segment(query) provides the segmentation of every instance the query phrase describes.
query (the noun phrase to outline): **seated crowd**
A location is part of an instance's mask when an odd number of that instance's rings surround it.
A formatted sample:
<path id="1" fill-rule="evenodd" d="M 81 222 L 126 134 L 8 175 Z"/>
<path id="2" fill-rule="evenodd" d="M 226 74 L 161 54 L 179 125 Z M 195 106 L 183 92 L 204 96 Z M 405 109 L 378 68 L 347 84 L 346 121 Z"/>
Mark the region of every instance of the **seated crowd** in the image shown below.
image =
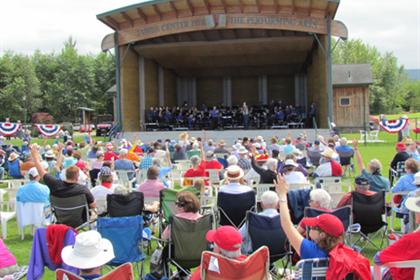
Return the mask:
<path id="1" fill-rule="evenodd" d="M 397 153 L 390 166 L 395 169 L 400 161 L 404 167 L 403 173 L 393 179 L 396 183 L 392 186 L 389 179 L 384 177 L 381 162 L 377 159 L 372 159 L 365 165 L 356 140 L 349 145 L 347 139 L 336 136 L 327 140 L 320 136 L 311 143 L 303 133 L 294 140 L 290 135 L 284 139 L 273 137 L 268 143 L 260 136 L 253 138 L 244 137 L 228 146 L 222 138 L 217 143 L 210 139 L 189 137 L 186 132 L 179 134 L 179 139 L 169 139 L 146 144 L 139 140 L 133 144 L 123 138 L 117 148 L 113 143 L 94 142 L 78 144 L 71 141 L 43 146 L 31 143 L 22 154 L 10 147 L 0 151 L 0 156 L 5 162 L 4 171 L 10 178 L 27 180 L 16 192 L 16 201 L 43 203 L 45 208 L 52 206 L 52 197 L 71 199 L 78 195 L 84 196 L 89 209 L 101 218 L 108 215 L 107 202 L 113 194 L 125 195 L 141 192 L 145 203 L 143 212 L 147 228 L 165 242 L 171 239 L 172 219 L 164 220 L 165 215 L 160 213 L 159 231 L 155 225 L 156 221 L 152 218 L 161 208 L 165 211 L 163 194 L 167 189 L 176 192 L 172 216 L 187 221 L 200 221 L 208 214 L 214 215 L 215 208 L 221 212 L 214 217 L 217 227 L 206 232 L 205 239 L 214 245 L 212 250 L 228 259 L 244 261 L 255 251 L 256 241 L 249 229 L 249 212 L 255 212 L 258 217 L 277 221 L 279 225 L 279 239 L 282 234 L 293 248 L 297 259 L 329 258 L 327 279 L 344 279 L 349 273 L 356 279 L 371 279 L 371 270 L 369 260 L 346 240 L 348 229 L 343 220 L 334 214 L 336 209 L 353 204 L 353 195 L 358 194 L 368 198 L 384 192 L 396 193 L 389 208 L 400 215 L 402 235 L 395 243 L 377 253 L 374 258 L 375 264 L 384 264 L 389 262 L 420 259 L 420 230 L 410 224 L 410 215 L 415 216 L 413 223 L 420 225 L 420 188 L 419 155 L 415 141 L 409 140 L 397 144 Z M 76 235 L 73 246 L 66 246 L 61 252 L 62 262 L 79 269 L 82 279 L 94 279 L 100 276 L 100 268 L 114 258 L 117 251 L 109 241 L 93 229 Z M 353 156 L 361 172 L 354 177 L 354 190 L 347 193 L 341 189 L 339 199 L 335 199 L 338 191 L 331 191 L 322 179 L 331 177 L 338 178 L 339 183 L 344 175 L 354 169 L 352 161 Z M 0 278 L 20 270 L 13 256 L 8 250 L 4 241 L 0 239 L 0 256 L 5 256 L 0 261 Z M 390 268 L 380 272 L 388 279 L 414 279 L 414 270 L 409 268 Z M 200 279 L 207 268 L 200 266 L 190 275 L 190 279 Z M 161 258 L 164 263 L 170 261 L 170 245 L 164 247 Z M 320 216 L 306 217 L 306 208 L 319 210 Z M 193 267 L 188 267 L 187 272 L 179 270 L 179 278 L 187 278 Z M 173 111 L 167 108 L 158 112 L 159 117 Z M 183 109 L 178 108 L 175 112 L 182 113 Z M 354 220 L 362 220 L 359 214 Z M 361 223 L 361 232 L 366 232 Z M 270 238 L 277 238 L 271 233 Z"/>

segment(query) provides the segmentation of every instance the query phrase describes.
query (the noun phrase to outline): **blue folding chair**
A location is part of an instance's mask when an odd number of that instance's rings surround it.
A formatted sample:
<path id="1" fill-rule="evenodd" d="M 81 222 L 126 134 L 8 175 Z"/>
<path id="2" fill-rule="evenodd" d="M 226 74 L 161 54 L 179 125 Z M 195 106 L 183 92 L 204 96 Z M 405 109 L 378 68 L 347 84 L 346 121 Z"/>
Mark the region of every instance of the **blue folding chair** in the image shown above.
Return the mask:
<path id="1" fill-rule="evenodd" d="M 115 257 L 108 265 L 113 266 L 118 266 L 127 262 L 136 263 L 137 270 L 139 274 L 140 279 L 142 279 L 144 262 L 145 257 L 142 250 L 143 226 L 144 222 L 142 216 L 138 215 L 137 216 L 119 217 L 105 217 L 97 219 L 97 229 L 103 238 L 110 240 L 113 246 Z M 141 262 L 141 266 L 139 269 L 139 262 Z"/>
<path id="2" fill-rule="evenodd" d="M 328 267 L 328 259 L 326 258 L 316 258 L 312 259 L 308 259 L 300 260 L 296 265 L 296 269 L 295 280 L 325 280 Z"/>
<path id="3" fill-rule="evenodd" d="M 255 209 L 256 201 L 256 195 L 254 191 L 249 191 L 249 192 L 238 194 L 233 194 L 221 192 L 218 193 L 217 202 L 217 206 L 220 213 L 220 218 L 219 225 L 228 225 L 233 226 L 237 228 L 241 227 L 245 221 L 247 211 L 251 211 Z"/>
<path id="4" fill-rule="evenodd" d="M 275 261 L 282 260 L 283 267 L 287 267 L 290 262 L 291 264 L 291 252 L 289 244 L 288 246 L 287 238 L 281 226 L 280 220 L 279 216 L 270 217 L 266 216 L 259 215 L 256 213 L 249 211 L 247 213 L 247 229 L 251 240 L 252 246 L 252 252 L 254 252 L 263 246 L 267 246 L 269 248 L 270 256 L 270 264 L 272 268 Z"/>

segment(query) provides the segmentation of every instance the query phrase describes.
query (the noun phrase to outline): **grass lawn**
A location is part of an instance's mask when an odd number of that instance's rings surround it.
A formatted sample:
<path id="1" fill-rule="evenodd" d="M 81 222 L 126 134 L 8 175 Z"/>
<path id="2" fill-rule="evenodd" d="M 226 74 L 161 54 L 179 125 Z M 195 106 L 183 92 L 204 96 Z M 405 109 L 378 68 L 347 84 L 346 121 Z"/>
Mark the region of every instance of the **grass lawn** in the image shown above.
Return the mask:
<path id="1" fill-rule="evenodd" d="M 381 131 L 379 137 L 381 140 L 385 140 L 385 143 L 375 143 L 359 144 L 360 148 L 365 164 L 371 159 L 376 158 L 382 162 L 383 166 L 383 175 L 386 176 L 388 175 L 389 164 L 395 152 L 394 147 L 397 139 L 397 135 L 391 135 Z M 8 222 L 8 237 L 5 243 L 16 257 L 18 261 L 18 264 L 23 265 L 28 264 L 32 245 L 32 237 L 29 233 L 29 228 L 26 229 L 25 239 L 22 241 L 20 236 L 17 232 L 17 228 L 15 220 Z M 364 253 L 371 261 L 377 250 L 369 246 L 368 246 Z M 353 133 L 355 134 L 342 134 L 349 140 L 361 138 L 359 134 Z M 46 273 L 42 279 L 55 279 L 54 273 L 46 269 Z M 146 258 L 145 268 L 148 272 L 149 262 L 149 257 Z M 345 180 L 350 184 L 352 184 L 353 176 Z M 83 137 L 75 137 L 75 141 L 81 141 Z M 44 143 L 43 139 L 39 140 L 35 140 L 35 142 Z M 20 144 L 18 140 L 13 140 L 14 144 Z M 106 141 L 105 138 L 100 138 L 99 141 Z M 54 140 L 48 140 L 48 143 L 52 144 Z M 356 165 L 356 174 L 359 174 L 358 168 Z M 374 241 L 379 243 L 379 238 Z"/>

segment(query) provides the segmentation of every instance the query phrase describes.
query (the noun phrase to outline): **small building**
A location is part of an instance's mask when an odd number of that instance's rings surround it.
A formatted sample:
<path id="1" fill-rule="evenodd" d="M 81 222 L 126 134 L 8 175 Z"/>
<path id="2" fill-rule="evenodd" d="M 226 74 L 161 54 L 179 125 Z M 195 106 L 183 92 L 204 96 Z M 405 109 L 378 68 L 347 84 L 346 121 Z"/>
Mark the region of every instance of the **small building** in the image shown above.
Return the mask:
<path id="1" fill-rule="evenodd" d="M 334 121 L 337 127 L 348 129 L 355 128 L 363 128 L 365 123 L 369 122 L 369 85 L 373 83 L 370 64 L 347 64 L 345 65 L 333 65 L 332 77 L 333 89 L 333 109 Z"/>

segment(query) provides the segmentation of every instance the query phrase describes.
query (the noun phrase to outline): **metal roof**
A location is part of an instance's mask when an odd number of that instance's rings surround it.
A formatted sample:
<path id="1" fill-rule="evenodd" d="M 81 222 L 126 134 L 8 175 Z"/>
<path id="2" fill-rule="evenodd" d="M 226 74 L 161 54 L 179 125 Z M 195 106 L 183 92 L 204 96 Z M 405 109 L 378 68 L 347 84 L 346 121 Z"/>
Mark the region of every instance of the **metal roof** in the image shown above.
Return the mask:
<path id="1" fill-rule="evenodd" d="M 368 85 L 373 83 L 371 68 L 370 64 L 338 64 L 332 66 L 332 80 L 333 86 L 348 86 L 353 85 L 351 86 L 362 85 Z"/>

